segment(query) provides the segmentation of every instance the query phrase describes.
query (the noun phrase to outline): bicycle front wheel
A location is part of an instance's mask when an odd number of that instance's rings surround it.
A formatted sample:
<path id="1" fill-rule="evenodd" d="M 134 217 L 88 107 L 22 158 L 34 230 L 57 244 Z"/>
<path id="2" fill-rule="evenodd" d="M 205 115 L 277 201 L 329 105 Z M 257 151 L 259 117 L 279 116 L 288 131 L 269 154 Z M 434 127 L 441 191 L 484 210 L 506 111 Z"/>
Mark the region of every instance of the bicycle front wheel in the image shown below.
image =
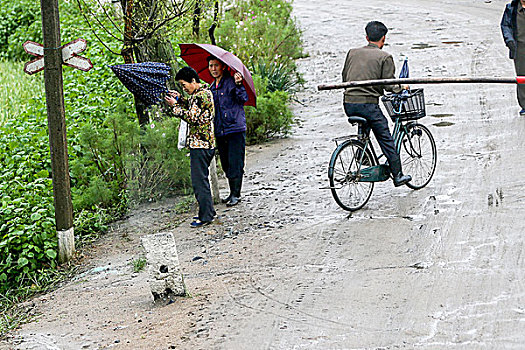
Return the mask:
<path id="1" fill-rule="evenodd" d="M 435 142 L 431 133 L 428 128 L 420 124 L 411 124 L 407 126 L 407 133 L 404 135 L 400 151 L 400 156 L 402 163 L 404 173 L 412 176 L 412 180 L 406 185 L 413 189 L 420 189 L 424 187 L 430 182 L 435 170 L 437 162 L 437 152 Z"/>
<path id="2" fill-rule="evenodd" d="M 350 211 L 355 211 L 360 209 L 368 202 L 373 190 L 374 182 L 360 182 L 360 170 L 367 167 L 371 166 L 375 163 L 369 150 L 364 148 L 363 144 L 356 140 L 348 140 L 338 146 L 333 153 L 330 161 L 328 174 L 332 195 L 339 206 L 345 210 Z"/>

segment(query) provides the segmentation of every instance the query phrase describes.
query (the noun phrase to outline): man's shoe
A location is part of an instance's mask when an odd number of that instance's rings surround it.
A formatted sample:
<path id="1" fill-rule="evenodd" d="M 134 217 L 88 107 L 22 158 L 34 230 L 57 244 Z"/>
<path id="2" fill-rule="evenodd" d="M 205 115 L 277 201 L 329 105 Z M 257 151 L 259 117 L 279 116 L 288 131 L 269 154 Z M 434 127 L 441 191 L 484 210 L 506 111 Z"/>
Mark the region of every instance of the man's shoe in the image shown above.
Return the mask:
<path id="1" fill-rule="evenodd" d="M 198 220 L 194 220 L 190 225 L 191 228 L 197 228 L 205 226 L 211 223 L 213 221 L 203 221 L 196 219 Z"/>
<path id="2" fill-rule="evenodd" d="M 522 116 L 525 116 L 525 109 L 523 109 L 518 113 Z"/>
<path id="3" fill-rule="evenodd" d="M 395 187 L 398 187 L 404 185 L 412 180 L 412 177 L 409 175 L 403 175 L 401 172 L 394 176 L 393 180 Z"/>
<path id="4" fill-rule="evenodd" d="M 229 202 L 227 203 L 226 204 L 227 207 L 231 207 L 237 205 L 240 201 L 241 199 L 238 197 L 232 196 Z"/>

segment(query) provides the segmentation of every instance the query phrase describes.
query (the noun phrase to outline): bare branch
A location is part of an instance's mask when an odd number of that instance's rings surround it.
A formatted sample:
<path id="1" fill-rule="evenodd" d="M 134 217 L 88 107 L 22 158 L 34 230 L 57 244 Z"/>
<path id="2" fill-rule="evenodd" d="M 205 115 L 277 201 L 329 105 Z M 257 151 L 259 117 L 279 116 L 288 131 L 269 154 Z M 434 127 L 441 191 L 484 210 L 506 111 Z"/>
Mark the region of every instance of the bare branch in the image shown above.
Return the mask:
<path id="1" fill-rule="evenodd" d="M 96 15 L 90 10 L 90 14 L 92 18 L 93 16 L 98 23 L 99 23 L 100 27 L 104 29 L 107 33 L 115 39 L 118 40 L 122 40 L 117 37 L 110 31 L 109 31 Z M 85 2 L 84 3 L 85 5 Z M 89 7 L 88 8 L 89 10 Z"/>
<path id="2" fill-rule="evenodd" d="M 107 12 L 105 8 L 101 2 L 99 1 L 101 0 L 97 0 L 97 1 L 99 5 L 103 10 L 106 16 L 117 30 L 118 31 L 122 34 L 123 33 L 119 26 L 115 23 L 111 17 Z"/>
<path id="3" fill-rule="evenodd" d="M 120 56 L 121 54 L 114 51 L 100 38 L 93 28 L 90 22 L 82 8 L 81 3 L 80 5 L 80 0 L 77 0 L 77 3 L 82 14 L 92 32 L 97 39 L 107 50 L 116 55 L 118 55 Z"/>

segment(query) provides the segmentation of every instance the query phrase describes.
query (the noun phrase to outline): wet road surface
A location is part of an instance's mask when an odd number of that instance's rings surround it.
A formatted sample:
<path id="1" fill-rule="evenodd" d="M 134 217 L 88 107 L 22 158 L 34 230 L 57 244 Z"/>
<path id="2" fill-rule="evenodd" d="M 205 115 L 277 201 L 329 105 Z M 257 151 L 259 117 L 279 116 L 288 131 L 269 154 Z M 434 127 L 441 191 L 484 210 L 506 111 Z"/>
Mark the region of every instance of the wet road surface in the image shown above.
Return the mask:
<path id="1" fill-rule="evenodd" d="M 130 220 L 126 239 L 115 243 L 114 253 L 131 252 L 112 260 L 112 268 L 103 274 L 74 283 L 36 302 L 55 301 L 39 309 L 44 315 L 40 322 L 23 326 L 17 343 L 20 349 L 39 349 L 31 344 L 52 344 L 43 349 L 109 348 L 128 349 L 388 349 L 407 348 L 430 349 L 521 349 L 525 343 L 525 305 L 523 237 L 525 230 L 525 118 L 519 117 L 514 85 L 424 85 L 428 116 L 421 121 L 431 129 L 438 147 L 438 163 L 434 177 L 427 187 L 416 192 L 405 187 L 395 188 L 391 182 L 378 183 L 367 206 L 350 216 L 335 204 L 328 187 L 327 166 L 335 144 L 331 139 L 355 132 L 346 121 L 342 107 L 342 91 L 317 92 L 318 83 L 338 82 L 347 49 L 365 44 L 364 27 L 369 20 L 381 20 L 390 28 L 385 49 L 392 54 L 399 70 L 405 55 L 409 57 L 411 77 L 442 76 L 514 76 L 514 70 L 500 35 L 499 23 L 505 2 L 473 0 L 425 1 L 421 0 L 387 1 L 294 0 L 294 13 L 303 31 L 308 57 L 298 61 L 307 83 L 293 109 L 301 122 L 290 138 L 250 148 L 242 204 L 234 208 L 218 207 L 222 225 L 197 233 L 183 225 L 175 228 L 179 259 L 192 297 L 160 308 L 145 299 L 148 291 L 144 274 L 130 274 L 129 262 L 137 252 L 139 236 L 148 232 L 139 225 L 159 231 L 163 208 L 153 208 L 141 222 Z"/>

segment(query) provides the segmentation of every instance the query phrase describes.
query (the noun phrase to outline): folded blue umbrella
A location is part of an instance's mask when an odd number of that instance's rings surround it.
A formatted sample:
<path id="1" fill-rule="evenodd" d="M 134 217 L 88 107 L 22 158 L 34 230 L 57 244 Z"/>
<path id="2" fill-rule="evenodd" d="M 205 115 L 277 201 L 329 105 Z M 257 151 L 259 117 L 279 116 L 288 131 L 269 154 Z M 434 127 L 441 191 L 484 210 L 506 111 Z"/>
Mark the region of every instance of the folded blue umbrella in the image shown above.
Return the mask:
<path id="1" fill-rule="evenodd" d="M 399 75 L 399 78 L 409 78 L 409 70 L 408 61 L 408 57 L 406 57 L 403 64 L 402 68 Z"/>
<path id="2" fill-rule="evenodd" d="M 165 63 L 151 62 L 143 62 L 141 63 L 123 64 L 110 66 L 114 73 L 127 89 L 143 102 L 148 107 L 158 103 L 161 99 L 162 94 L 169 92 L 166 84 L 170 77 L 170 73 L 171 67 Z"/>

